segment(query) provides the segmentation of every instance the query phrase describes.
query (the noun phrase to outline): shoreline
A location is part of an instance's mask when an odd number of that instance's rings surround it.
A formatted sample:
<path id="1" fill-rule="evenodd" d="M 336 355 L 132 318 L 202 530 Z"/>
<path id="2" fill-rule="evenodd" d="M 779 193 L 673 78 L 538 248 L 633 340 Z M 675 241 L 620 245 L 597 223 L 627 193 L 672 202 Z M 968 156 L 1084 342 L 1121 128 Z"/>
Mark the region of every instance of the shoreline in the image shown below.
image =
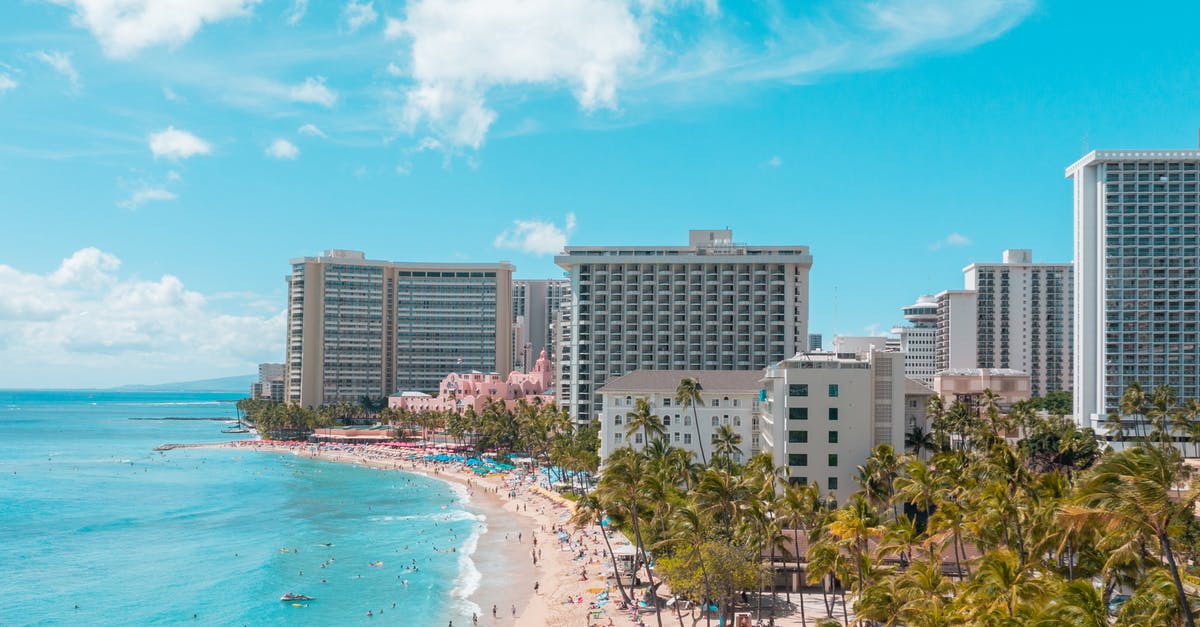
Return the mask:
<path id="1" fill-rule="evenodd" d="M 478 476 L 459 464 L 424 460 L 424 452 L 361 444 L 321 444 L 253 440 L 238 440 L 220 443 L 163 445 L 162 450 L 181 448 L 232 449 L 284 454 L 316 460 L 419 474 L 464 488 L 468 496 L 463 509 L 483 518 L 484 529 L 475 540 L 475 550 L 463 557 L 471 559 L 479 573 L 478 587 L 459 599 L 479 607 L 479 625 L 508 625 L 535 627 L 593 625 L 639 625 L 632 612 L 621 612 L 611 603 L 596 601 L 597 593 L 607 589 L 611 567 L 598 526 L 577 531 L 565 524 L 574 510 L 569 501 L 539 487 L 536 475 L 514 471 Z M 609 536 L 614 547 L 629 544 L 621 534 Z M 460 582 L 449 582 L 456 591 Z M 620 599 L 614 588 L 611 598 Z M 651 615 L 642 613 L 641 620 Z"/>

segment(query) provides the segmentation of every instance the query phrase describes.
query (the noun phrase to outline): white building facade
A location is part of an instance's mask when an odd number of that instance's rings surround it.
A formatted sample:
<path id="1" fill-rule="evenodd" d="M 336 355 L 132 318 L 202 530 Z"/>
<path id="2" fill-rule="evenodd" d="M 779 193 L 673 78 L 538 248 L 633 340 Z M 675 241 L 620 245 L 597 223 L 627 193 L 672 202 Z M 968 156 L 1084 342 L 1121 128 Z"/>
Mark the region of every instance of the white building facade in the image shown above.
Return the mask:
<path id="1" fill-rule="evenodd" d="M 674 370 L 757 370 L 805 349 L 808 339 L 808 291 L 812 259 L 807 246 L 749 246 L 733 242 L 730 230 L 692 230 L 686 247 L 567 247 L 555 262 L 569 272 L 571 297 L 570 328 L 562 334 L 571 337 L 571 345 L 561 364 L 566 392 L 561 399 L 562 406 L 579 422 L 590 422 L 600 407 L 598 389 L 613 378 L 639 369 Z"/>
<path id="2" fill-rule="evenodd" d="M 694 461 L 705 459 L 712 459 L 714 435 L 721 426 L 728 426 L 741 437 L 740 454 L 735 456 L 735 461 L 742 462 L 762 450 L 757 415 L 762 371 L 721 371 L 639 370 L 614 379 L 600 388 L 601 408 L 599 414 L 600 457 L 603 461 L 616 450 L 626 446 L 639 450 L 647 444 L 642 433 L 628 433 L 628 413 L 635 411 L 636 399 L 645 398 L 654 414 L 661 418 L 669 445 L 692 452 Z M 701 383 L 701 402 L 693 407 L 684 407 L 675 401 L 675 391 L 683 378 L 694 378 Z"/>
<path id="3" fill-rule="evenodd" d="M 763 450 L 771 452 L 775 465 L 788 467 L 791 481 L 818 484 L 823 491 L 832 492 L 841 503 L 859 489 L 853 478 L 876 445 L 889 444 L 899 452 L 903 451 L 906 426 L 906 381 L 903 353 L 876 351 L 863 358 L 847 358 L 825 353 L 799 354 L 766 369 L 762 381 L 765 397 L 758 412 Z"/>
<path id="4" fill-rule="evenodd" d="M 930 295 L 921 295 L 915 303 L 902 308 L 902 314 L 909 325 L 893 327 L 892 331 L 898 340 L 898 350 L 905 353 L 905 375 L 927 387 L 931 386 L 936 369 L 936 343 L 938 312 L 937 297 Z"/>
<path id="5" fill-rule="evenodd" d="M 978 357 L 978 309 L 976 292 L 968 290 L 948 290 L 937 294 L 937 322 L 935 342 L 935 372 L 955 368 L 975 368 Z"/>
<path id="6" fill-rule="evenodd" d="M 1129 384 L 1137 381 L 1147 390 L 1164 383 L 1174 387 L 1180 398 L 1200 398 L 1200 179 L 1200 151 L 1092 151 L 1065 170 L 1074 183 L 1075 278 L 1074 285 L 1074 388 L 1076 421 L 1083 426 L 1101 428 L 1108 413 L 1117 411 L 1122 393 Z"/>

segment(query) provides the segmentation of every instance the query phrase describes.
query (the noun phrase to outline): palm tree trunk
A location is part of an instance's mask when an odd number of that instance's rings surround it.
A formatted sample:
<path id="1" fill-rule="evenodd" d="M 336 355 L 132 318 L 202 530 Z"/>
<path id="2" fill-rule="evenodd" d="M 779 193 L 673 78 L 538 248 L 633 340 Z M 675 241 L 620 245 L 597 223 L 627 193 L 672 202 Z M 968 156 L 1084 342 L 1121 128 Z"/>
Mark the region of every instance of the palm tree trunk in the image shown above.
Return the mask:
<path id="1" fill-rule="evenodd" d="M 804 605 L 804 595 L 803 590 L 805 582 L 803 576 L 800 575 L 801 569 L 801 565 L 798 538 L 798 529 L 794 527 L 793 532 L 794 548 L 796 560 L 797 574 L 800 581 L 800 587 L 798 591 L 802 626 L 807 624 Z"/>
<path id="2" fill-rule="evenodd" d="M 704 612 L 706 620 L 706 625 L 711 625 L 711 613 L 708 609 L 710 601 L 712 597 L 709 579 L 703 557 L 698 544 L 693 547 L 701 569 L 705 587 Z"/>
<path id="3" fill-rule="evenodd" d="M 694 417 L 694 425 L 697 436 L 697 443 L 700 453 L 702 464 L 706 465 L 709 464 L 705 455 L 698 417 L 698 411 L 694 399 L 691 404 L 692 406 Z"/>
<path id="4" fill-rule="evenodd" d="M 1167 558 L 1171 573 L 1176 589 L 1180 605 L 1183 611 L 1186 623 L 1190 627 L 1195 627 L 1195 623 L 1191 607 L 1181 580 L 1177 564 L 1171 548 L 1169 537 L 1165 533 L 1159 535 L 1160 543 L 1164 554 Z"/>
<path id="5" fill-rule="evenodd" d="M 623 600 L 627 603 L 631 603 L 631 600 L 624 587 L 622 582 L 616 557 L 609 540 L 607 531 L 604 526 L 602 520 L 598 518 L 597 522 L 601 529 L 601 533 L 605 541 L 608 552 L 613 565 L 614 576 L 616 580 L 619 592 Z"/>
<path id="6" fill-rule="evenodd" d="M 654 588 L 653 577 L 649 566 L 649 562 L 645 552 L 639 524 L 637 508 L 635 503 L 633 509 L 632 516 L 637 546 L 637 550 L 640 554 L 643 561 L 647 577 L 647 590 L 654 598 L 654 603 L 657 623 L 658 627 L 662 627 L 661 610 L 657 601 L 657 594 Z"/>

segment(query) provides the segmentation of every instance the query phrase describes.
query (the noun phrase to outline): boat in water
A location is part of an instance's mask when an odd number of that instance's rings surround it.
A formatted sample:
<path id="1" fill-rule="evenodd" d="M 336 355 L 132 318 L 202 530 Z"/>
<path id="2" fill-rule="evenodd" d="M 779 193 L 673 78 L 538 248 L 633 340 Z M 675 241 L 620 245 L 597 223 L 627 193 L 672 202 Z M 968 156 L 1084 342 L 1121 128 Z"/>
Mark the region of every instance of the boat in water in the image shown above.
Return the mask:
<path id="1" fill-rule="evenodd" d="M 291 601 L 306 601 L 313 600 L 313 598 L 309 596 L 303 594 L 289 593 L 286 593 L 280 597 L 280 601 L 288 602 Z"/>

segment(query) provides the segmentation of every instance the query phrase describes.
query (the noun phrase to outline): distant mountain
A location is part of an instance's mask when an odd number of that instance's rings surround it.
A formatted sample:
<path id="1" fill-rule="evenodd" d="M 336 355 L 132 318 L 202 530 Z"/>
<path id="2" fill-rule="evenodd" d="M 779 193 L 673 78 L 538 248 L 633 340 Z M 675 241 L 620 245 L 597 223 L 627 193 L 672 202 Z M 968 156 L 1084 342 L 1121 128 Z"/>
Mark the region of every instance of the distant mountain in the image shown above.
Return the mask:
<path id="1" fill-rule="evenodd" d="M 112 389 L 120 391 L 177 392 L 234 392 L 248 395 L 250 384 L 257 381 L 257 374 L 248 374 L 228 377 L 148 385 L 144 384 L 137 384 L 120 386 Z"/>

